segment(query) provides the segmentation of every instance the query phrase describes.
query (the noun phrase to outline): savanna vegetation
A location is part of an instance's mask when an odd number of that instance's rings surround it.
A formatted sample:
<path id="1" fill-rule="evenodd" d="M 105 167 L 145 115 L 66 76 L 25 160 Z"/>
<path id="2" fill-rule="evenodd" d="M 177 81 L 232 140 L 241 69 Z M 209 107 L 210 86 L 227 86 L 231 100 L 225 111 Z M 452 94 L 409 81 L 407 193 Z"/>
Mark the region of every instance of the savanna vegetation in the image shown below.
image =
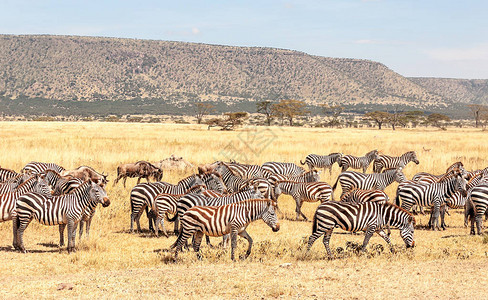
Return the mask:
<path id="1" fill-rule="evenodd" d="M 478 129 L 402 129 L 393 130 L 260 127 L 242 127 L 234 131 L 208 131 L 206 125 L 151 124 L 94 122 L 65 123 L 53 122 L 0 122 L 1 147 L 0 166 L 19 170 L 31 160 L 57 163 L 67 168 L 88 165 L 110 174 L 108 189 L 111 206 L 98 209 L 92 224 L 90 239 L 77 240 L 77 252 L 69 255 L 64 248 L 58 249 L 58 229 L 33 223 L 25 231 L 24 241 L 29 254 L 13 252 L 10 222 L 0 224 L 0 261 L 2 269 L 0 294 L 1 298 L 66 297 L 94 298 L 98 297 L 121 298 L 169 297 L 240 298 L 304 297 L 309 298 L 434 298 L 483 298 L 487 296 L 488 237 L 484 236 L 470 236 L 468 228 L 464 228 L 462 211 L 451 211 L 447 218 L 448 230 L 435 232 L 424 229 L 429 216 L 416 216 L 418 227 L 415 231 L 416 248 L 406 250 L 397 230 L 393 230 L 392 239 L 397 251 L 393 255 L 379 235 L 372 238 L 366 254 L 358 254 L 356 248 L 363 238 L 363 234 L 352 235 L 336 229 L 330 241 L 337 260 L 328 261 L 321 241 L 316 242 L 308 254 L 305 250 L 306 241 L 311 232 L 312 222 L 294 222 L 294 202 L 289 196 L 279 198 L 281 231 L 274 233 L 261 220 L 251 224 L 247 230 L 254 240 L 253 252 L 246 261 L 231 262 L 229 251 L 219 248 L 202 247 L 203 260 L 198 261 L 194 252 L 182 252 L 177 263 L 172 262 L 171 253 L 161 251 L 173 243 L 176 236 L 155 238 L 148 230 L 132 234 L 128 232 L 130 221 L 129 193 L 136 179 L 129 179 L 126 190 L 120 185 L 112 186 L 117 165 L 140 160 L 156 161 L 175 153 L 195 164 L 232 159 L 242 162 L 260 164 L 267 161 L 286 161 L 298 163 L 309 153 L 326 154 L 333 152 L 361 155 L 375 148 L 384 154 L 399 155 L 410 150 L 416 150 L 420 165 L 409 164 L 404 171 L 408 178 L 422 170 L 440 175 L 454 161 L 463 161 L 467 170 L 488 167 L 486 133 Z M 189 173 L 166 172 L 162 180 L 175 183 Z M 305 203 L 302 210 L 311 219 L 318 203 Z M 340 171 L 335 165 L 331 178 L 328 173 L 321 173 L 322 180 L 333 183 Z M 395 195 L 396 183 L 385 190 L 391 199 Z M 247 244 L 240 239 L 237 253 L 243 254 Z M 141 223 L 147 230 L 147 223 L 144 216 Z M 215 246 L 220 239 L 211 239 Z"/>

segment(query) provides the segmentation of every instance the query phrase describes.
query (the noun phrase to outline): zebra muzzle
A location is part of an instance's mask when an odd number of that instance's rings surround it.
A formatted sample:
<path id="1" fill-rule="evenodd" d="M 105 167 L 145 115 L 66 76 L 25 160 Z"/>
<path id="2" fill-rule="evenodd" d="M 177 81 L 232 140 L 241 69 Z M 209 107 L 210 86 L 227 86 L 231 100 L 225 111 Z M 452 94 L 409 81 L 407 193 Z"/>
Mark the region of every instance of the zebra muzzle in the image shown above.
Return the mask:
<path id="1" fill-rule="evenodd" d="M 104 207 L 108 207 L 110 205 L 110 201 L 108 197 L 104 197 L 103 200 L 102 206 Z"/>
<path id="2" fill-rule="evenodd" d="M 409 248 L 414 248 L 415 246 L 415 240 L 414 242 L 413 240 L 411 245 L 407 245 L 406 247 Z"/>
<path id="3" fill-rule="evenodd" d="M 272 229 L 273 232 L 276 232 L 280 230 L 280 225 L 278 224 L 280 223 L 276 224 L 277 225 L 273 228 Z"/>

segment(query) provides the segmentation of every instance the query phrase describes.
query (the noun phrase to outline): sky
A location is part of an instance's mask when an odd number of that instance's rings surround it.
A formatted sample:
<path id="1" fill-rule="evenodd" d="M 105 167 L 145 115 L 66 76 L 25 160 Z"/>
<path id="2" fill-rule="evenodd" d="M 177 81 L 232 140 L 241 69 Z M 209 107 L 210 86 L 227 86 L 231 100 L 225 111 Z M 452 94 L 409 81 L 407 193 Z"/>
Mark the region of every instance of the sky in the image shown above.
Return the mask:
<path id="1" fill-rule="evenodd" d="M 224 45 L 269 47 L 296 50 L 319 56 L 369 59 L 380 62 L 404 76 L 488 79 L 488 1 L 450 0 L 399 1 L 389 0 L 259 1 L 187 1 L 183 0 L 163 1 L 120 1 L 65 0 L 61 1 L 41 0 L 0 0 L 0 34 L 44 34 L 113 37 L 192 42 Z"/>

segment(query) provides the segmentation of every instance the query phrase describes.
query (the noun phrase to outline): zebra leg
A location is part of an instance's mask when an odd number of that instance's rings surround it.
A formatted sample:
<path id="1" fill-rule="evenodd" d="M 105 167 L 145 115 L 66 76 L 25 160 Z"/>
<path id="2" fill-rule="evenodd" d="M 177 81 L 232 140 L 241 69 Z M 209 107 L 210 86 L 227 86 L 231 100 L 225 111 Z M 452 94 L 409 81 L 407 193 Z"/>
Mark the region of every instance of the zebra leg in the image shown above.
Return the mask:
<path id="1" fill-rule="evenodd" d="M 184 244 L 186 244 L 187 241 L 190 236 L 193 236 L 193 232 L 187 232 L 182 228 L 181 232 L 180 232 L 178 237 L 174 244 L 171 247 L 170 245 L 170 249 L 176 248 L 175 249 L 175 254 L 174 258 L 176 261 L 179 252 L 181 251 Z"/>
<path id="2" fill-rule="evenodd" d="M 240 233 L 239 232 L 239 237 L 240 236 L 244 238 L 248 241 L 248 248 L 245 255 L 244 259 L 247 259 L 250 254 L 251 254 L 251 250 L 253 242 L 252 238 L 250 237 L 248 233 L 245 230 Z"/>
<path id="3" fill-rule="evenodd" d="M 155 226 L 155 236 L 158 237 L 159 233 L 159 224 L 161 224 L 162 230 L 163 233 L 165 237 L 168 237 L 168 235 L 164 226 L 164 220 L 163 218 L 159 213 L 156 219 Z"/>
<path id="4" fill-rule="evenodd" d="M 81 240 L 82 235 L 83 231 L 83 228 L 85 224 L 85 220 L 84 222 L 83 217 L 79 222 L 79 239 Z"/>
<path id="5" fill-rule="evenodd" d="M 179 217 L 177 217 L 174 223 L 174 233 L 176 236 L 179 232 Z"/>
<path id="6" fill-rule="evenodd" d="M 14 216 L 12 219 L 13 227 L 12 225 L 13 231 L 13 246 L 15 250 L 19 250 L 18 235 L 17 236 L 18 228 L 18 220 L 17 216 Z"/>
<path id="7" fill-rule="evenodd" d="M 442 207 L 441 205 L 440 212 L 441 226 L 442 230 L 446 230 L 445 217 L 446 212 L 447 214 L 447 207 L 448 206 L 444 205 Z"/>
<path id="8" fill-rule="evenodd" d="M 138 232 L 140 232 L 141 231 L 140 224 L 139 220 L 142 214 L 142 213 L 144 206 L 144 205 L 138 208 L 132 208 L 131 216 L 130 233 L 133 233 L 134 231 L 133 227 L 133 223 L 136 222 Z"/>
<path id="9" fill-rule="evenodd" d="M 326 249 L 328 256 L 328 260 L 333 259 L 333 257 L 329 244 L 332 233 L 332 232 L 334 228 L 331 228 L 326 231 L 323 239 L 323 243 Z M 310 244 L 310 241 L 309 242 Z"/>
<path id="10" fill-rule="evenodd" d="M 222 246 L 224 249 L 228 247 L 228 243 L 230 235 L 228 234 L 227 234 L 223 236 Z"/>
<path id="11" fill-rule="evenodd" d="M 365 238 L 363 242 L 362 248 L 362 252 L 366 252 L 366 248 L 368 244 L 370 239 L 373 235 L 377 228 L 376 225 L 371 225 L 367 227 Z"/>
<path id="12" fill-rule="evenodd" d="M 235 261 L 235 249 L 237 245 L 237 231 L 236 229 L 232 229 L 231 234 L 231 260 Z"/>
<path id="13" fill-rule="evenodd" d="M 387 243 L 390 247 L 390 250 L 393 254 L 394 250 L 395 249 L 393 249 L 389 235 L 385 233 L 382 229 L 380 229 L 376 231 Z"/>
<path id="14" fill-rule="evenodd" d="M 300 215 L 307 221 L 308 221 L 307 217 L 301 212 L 301 207 L 303 204 L 303 200 L 298 198 L 295 198 L 296 204 L 296 219 L 298 222 Z"/>
<path id="15" fill-rule="evenodd" d="M 138 185 L 140 183 L 141 177 L 138 177 L 137 184 Z"/>
<path id="16" fill-rule="evenodd" d="M 19 220 L 17 224 L 18 224 L 17 236 L 18 240 L 18 250 L 24 253 L 26 253 L 26 252 L 23 241 L 23 235 L 26 228 L 27 228 L 30 223 L 32 219 L 30 218 L 31 219 L 24 220 L 24 221 L 20 219 Z"/>
<path id="17" fill-rule="evenodd" d="M 477 213 L 475 219 L 476 220 L 477 234 L 480 235 L 482 234 L 482 220 L 483 214 Z"/>
<path id="18" fill-rule="evenodd" d="M 150 208 L 146 205 L 146 215 L 148 219 L 149 225 L 149 230 L 152 232 L 154 232 L 154 228 L 153 224 L 155 223 L 155 219 L 156 217 L 154 213 L 154 211 L 148 209 Z"/>
<path id="19" fill-rule="evenodd" d="M 75 232 L 76 228 L 73 220 L 68 220 L 68 226 L 67 224 L 68 230 L 68 245 L 67 249 L 68 253 L 71 253 L 74 249 L 74 242 L 73 235 Z"/>
<path id="20" fill-rule="evenodd" d="M 329 175 L 332 176 L 332 164 L 331 166 L 324 168 L 324 174 L 327 168 L 329 171 Z"/>
<path id="21" fill-rule="evenodd" d="M 471 215 L 469 218 L 471 224 L 470 235 L 475 235 L 475 216 Z"/>
<path id="22" fill-rule="evenodd" d="M 197 231 L 194 236 L 193 242 L 192 246 L 197 255 L 197 257 L 200 261 L 202 258 L 202 254 L 201 256 L 200 248 L 203 236 L 204 235 L 202 231 Z"/>
<path id="23" fill-rule="evenodd" d="M 59 245 L 60 247 L 64 246 L 64 232 L 66 225 L 67 224 L 60 224 L 58 228 L 59 228 L 59 237 L 60 235 Z"/>
<path id="24" fill-rule="evenodd" d="M 93 216 L 92 214 L 90 217 L 90 218 L 87 219 L 85 223 L 86 223 L 85 225 L 86 231 L 85 229 L 86 233 L 86 237 L 87 239 L 89 238 L 89 234 L 92 220 Z M 81 235 L 82 231 L 80 229 L 80 236 L 79 236 L 81 240 Z"/>
<path id="25" fill-rule="evenodd" d="M 123 180 L 123 182 L 124 190 L 126 188 L 126 184 L 127 176 L 125 176 Z"/>
<path id="26" fill-rule="evenodd" d="M 206 243 L 209 247 L 213 249 L 214 248 L 216 248 L 211 244 L 210 239 L 208 235 L 204 236 L 206 237 Z"/>
<path id="27" fill-rule="evenodd" d="M 440 229 L 439 226 L 439 222 L 440 208 L 440 204 L 437 200 L 434 204 L 433 217 L 433 224 L 431 225 L 431 229 L 433 230 Z"/>

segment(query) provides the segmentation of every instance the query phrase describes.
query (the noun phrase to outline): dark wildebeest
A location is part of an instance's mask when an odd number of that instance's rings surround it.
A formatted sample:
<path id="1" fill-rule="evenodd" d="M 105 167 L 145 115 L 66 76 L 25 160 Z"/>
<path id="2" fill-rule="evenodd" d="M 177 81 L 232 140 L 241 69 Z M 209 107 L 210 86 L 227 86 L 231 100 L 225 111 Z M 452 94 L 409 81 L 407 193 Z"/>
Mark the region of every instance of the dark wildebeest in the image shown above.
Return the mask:
<path id="1" fill-rule="evenodd" d="M 107 184 L 108 180 L 107 181 L 108 174 L 106 175 L 102 173 L 102 174 L 96 171 L 92 168 L 87 166 L 81 166 L 76 169 L 63 171 L 61 174 L 63 176 L 70 176 L 86 181 L 90 180 L 96 183 L 102 187 L 103 187 Z"/>
<path id="2" fill-rule="evenodd" d="M 119 165 L 117 169 L 117 177 L 115 180 L 113 185 L 115 185 L 119 180 L 123 178 L 123 184 L 125 189 L 126 185 L 126 180 L 128 177 L 133 178 L 138 177 L 137 185 L 140 183 L 141 178 L 146 178 L 148 183 L 151 176 L 155 181 L 161 181 L 163 174 L 163 170 L 150 163 L 146 161 L 139 161 L 135 163 L 123 164 Z"/>

